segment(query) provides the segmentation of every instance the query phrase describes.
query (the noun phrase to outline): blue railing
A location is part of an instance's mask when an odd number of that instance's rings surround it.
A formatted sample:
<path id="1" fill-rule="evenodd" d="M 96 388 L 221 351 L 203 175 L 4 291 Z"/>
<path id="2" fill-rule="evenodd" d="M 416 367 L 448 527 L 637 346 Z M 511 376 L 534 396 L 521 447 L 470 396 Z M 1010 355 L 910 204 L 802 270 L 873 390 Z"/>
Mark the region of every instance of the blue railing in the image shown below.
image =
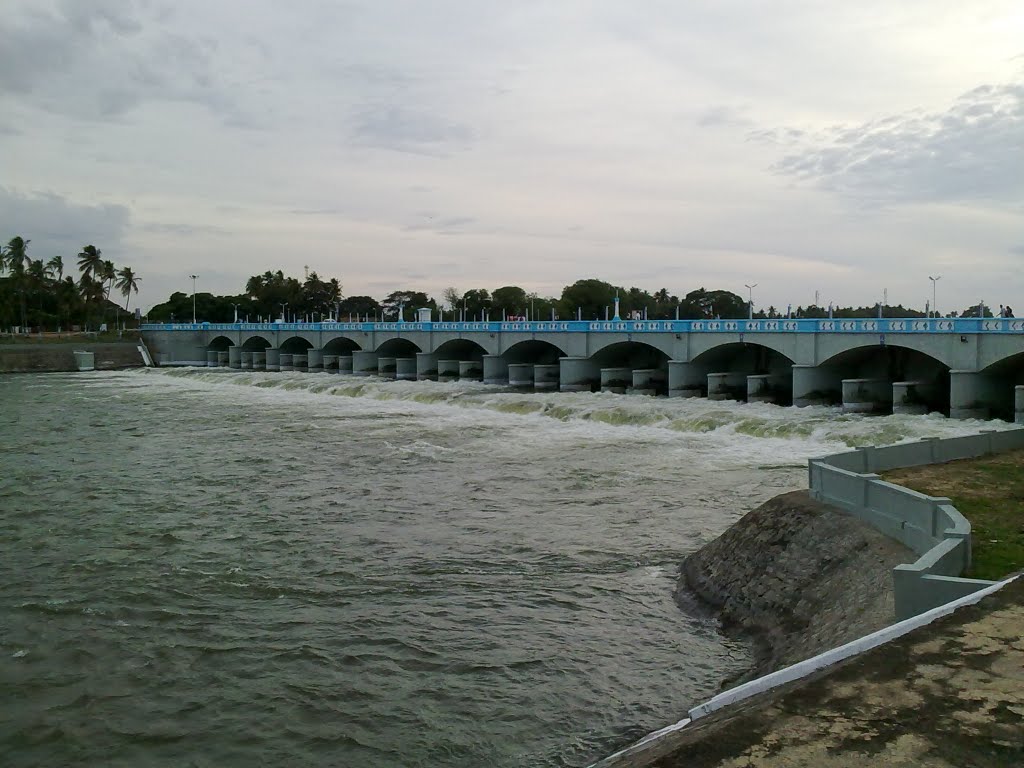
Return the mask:
<path id="1" fill-rule="evenodd" d="M 547 333 L 863 333 L 875 334 L 896 333 L 937 333 L 960 334 L 989 333 L 1024 333 L 1024 318 L 858 318 L 854 319 L 654 320 L 646 321 L 500 321 L 478 322 L 329 322 L 307 323 L 227 323 L 143 324 L 141 331 L 161 331 L 338 332 L 353 331 L 368 332 Z"/>

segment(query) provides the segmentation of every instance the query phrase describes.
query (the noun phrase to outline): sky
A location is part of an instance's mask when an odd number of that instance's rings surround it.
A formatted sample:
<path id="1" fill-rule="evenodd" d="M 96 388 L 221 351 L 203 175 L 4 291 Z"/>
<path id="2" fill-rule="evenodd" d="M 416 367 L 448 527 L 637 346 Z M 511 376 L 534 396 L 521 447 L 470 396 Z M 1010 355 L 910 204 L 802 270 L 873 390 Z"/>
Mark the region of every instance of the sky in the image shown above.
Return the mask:
<path id="1" fill-rule="evenodd" d="M 139 302 L 146 308 L 196 284 L 199 291 L 240 293 L 248 276 L 277 268 L 300 278 L 306 269 L 341 280 L 344 294 L 383 297 L 395 290 L 443 291 L 518 285 L 545 297 L 584 277 L 681 295 L 700 287 L 753 294 L 755 305 L 870 305 L 882 299 L 923 309 L 935 288 L 940 312 L 978 303 L 1024 305 L 1024 4 L 1017 0 L 772 0 L 515 0 L 375 0 L 275 2 L 268 0 L 5 0 L 0 22 L 0 239 L 24 236 L 35 259 L 61 255 L 69 265 L 86 243 L 141 275 Z"/>

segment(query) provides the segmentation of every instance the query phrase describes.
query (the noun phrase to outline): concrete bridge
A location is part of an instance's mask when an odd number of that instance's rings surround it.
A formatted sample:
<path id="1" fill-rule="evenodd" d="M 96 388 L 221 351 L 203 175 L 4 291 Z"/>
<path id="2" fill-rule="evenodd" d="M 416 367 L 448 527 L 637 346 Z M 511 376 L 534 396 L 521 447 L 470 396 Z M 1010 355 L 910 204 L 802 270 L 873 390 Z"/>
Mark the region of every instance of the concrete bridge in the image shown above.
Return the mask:
<path id="1" fill-rule="evenodd" d="M 238 369 L 318 371 L 399 379 L 471 380 L 541 390 L 630 392 L 640 394 L 772 402 L 785 405 L 840 404 L 850 412 L 945 413 L 955 418 L 1001 418 L 1024 421 L 1024 319 L 1002 318 L 835 319 L 480 322 L 305 323 L 143 324 L 142 334 L 159 365 L 225 366 Z"/>

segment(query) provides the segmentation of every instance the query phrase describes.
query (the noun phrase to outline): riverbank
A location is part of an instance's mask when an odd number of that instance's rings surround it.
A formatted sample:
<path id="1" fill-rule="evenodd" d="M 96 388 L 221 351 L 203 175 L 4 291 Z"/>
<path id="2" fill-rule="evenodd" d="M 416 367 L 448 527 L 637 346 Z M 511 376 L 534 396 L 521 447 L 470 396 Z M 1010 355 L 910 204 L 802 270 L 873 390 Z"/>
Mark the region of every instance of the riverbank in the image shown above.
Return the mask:
<path id="1" fill-rule="evenodd" d="M 0 344 L 0 373 L 53 372 L 71 372 L 79 370 L 74 357 L 74 351 L 86 351 L 94 353 L 94 366 L 96 370 L 112 370 L 139 367 L 146 365 L 138 349 L 139 341 L 134 340 L 103 342 L 87 342 L 80 340 L 47 340 L 36 343 L 25 341 Z"/>

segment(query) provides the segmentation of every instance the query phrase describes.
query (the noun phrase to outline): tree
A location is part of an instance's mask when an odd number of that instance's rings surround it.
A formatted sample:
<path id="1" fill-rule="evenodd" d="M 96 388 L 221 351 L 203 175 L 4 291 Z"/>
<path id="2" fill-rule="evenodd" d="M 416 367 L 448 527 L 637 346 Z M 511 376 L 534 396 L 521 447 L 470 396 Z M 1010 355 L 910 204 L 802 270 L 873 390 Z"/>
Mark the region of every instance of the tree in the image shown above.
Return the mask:
<path id="1" fill-rule="evenodd" d="M 47 266 L 49 273 L 58 282 L 62 281 L 63 279 L 64 266 L 62 257 L 58 255 L 53 257 L 48 261 Z"/>
<path id="2" fill-rule="evenodd" d="M 524 316 L 529 302 L 526 291 L 518 286 L 505 286 L 495 289 L 491 297 L 492 305 L 496 312 L 502 312 L 506 315 Z"/>
<path id="3" fill-rule="evenodd" d="M 483 315 L 491 307 L 491 297 L 488 289 L 472 289 L 465 292 L 462 297 L 462 304 L 455 309 L 463 309 L 464 320 L 468 321 Z"/>
<path id="4" fill-rule="evenodd" d="M 109 299 L 109 295 L 112 288 L 117 277 L 117 272 L 114 263 L 109 260 L 104 260 L 101 265 L 99 276 L 104 286 L 104 300 Z"/>
<path id="5" fill-rule="evenodd" d="M 6 248 L 6 265 L 11 274 L 12 285 L 19 296 L 21 323 L 22 328 L 27 328 L 26 283 L 26 267 L 29 260 L 27 249 L 29 241 L 17 236 L 10 240 Z"/>
<path id="6" fill-rule="evenodd" d="M 381 306 L 374 298 L 367 296 L 352 296 L 344 299 L 339 303 L 339 320 L 345 316 L 358 318 L 372 315 L 374 316 L 381 311 Z"/>
<path id="7" fill-rule="evenodd" d="M 559 314 L 575 319 L 578 314 L 584 319 L 604 319 L 606 307 L 612 307 L 617 291 L 616 287 L 606 282 L 596 279 L 584 279 L 564 288 L 559 303 Z"/>
<path id="8" fill-rule="evenodd" d="M 130 267 L 124 266 L 118 273 L 117 287 L 126 299 L 126 303 L 124 308 L 127 312 L 132 292 L 138 293 L 138 283 L 141 279 L 134 272 Z"/>
<path id="9" fill-rule="evenodd" d="M 102 252 L 93 245 L 88 245 L 83 247 L 82 251 L 78 255 L 78 266 L 83 278 L 88 277 L 92 278 L 98 275 L 102 267 L 103 261 L 102 256 Z"/>
<path id="10" fill-rule="evenodd" d="M 442 294 L 442 298 L 444 302 L 449 308 L 453 310 L 460 306 L 461 306 L 462 294 L 454 287 L 448 287 L 443 290 Z"/>
<path id="11" fill-rule="evenodd" d="M 397 319 L 400 305 L 413 309 L 429 307 L 436 310 L 436 302 L 422 292 L 405 290 L 392 292 L 380 304 L 381 310 L 384 316 Z"/>

